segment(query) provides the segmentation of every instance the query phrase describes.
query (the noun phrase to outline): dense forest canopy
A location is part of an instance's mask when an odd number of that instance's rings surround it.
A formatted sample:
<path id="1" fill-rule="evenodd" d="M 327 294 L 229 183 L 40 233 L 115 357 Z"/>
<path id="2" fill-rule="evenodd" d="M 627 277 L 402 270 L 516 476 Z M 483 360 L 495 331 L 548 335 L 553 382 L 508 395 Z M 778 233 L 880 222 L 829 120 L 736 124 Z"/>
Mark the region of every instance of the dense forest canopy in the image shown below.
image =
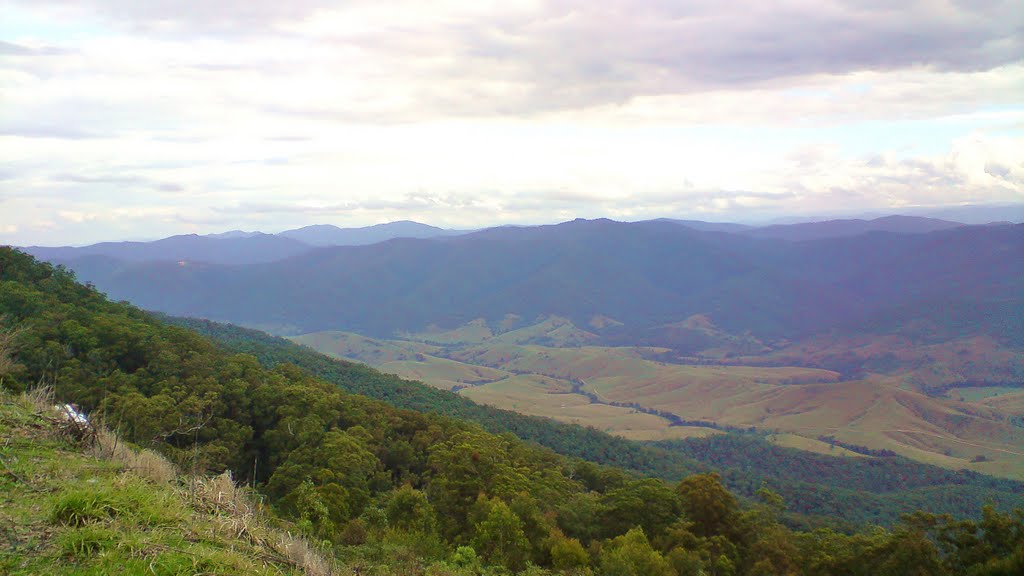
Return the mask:
<path id="1" fill-rule="evenodd" d="M 846 534 L 827 529 L 798 532 L 778 521 L 787 504 L 777 493 L 764 487 L 751 502 L 739 500 L 714 473 L 691 474 L 671 482 L 563 456 L 523 441 L 511 433 L 493 434 L 477 424 L 440 415 L 397 408 L 379 400 L 351 394 L 297 366 L 283 363 L 267 369 L 254 355 L 226 352 L 199 334 L 167 323 L 124 303 L 112 303 L 94 289 L 78 284 L 70 272 L 40 263 L 15 250 L 0 247 L 0 310 L 9 362 L 0 362 L 4 387 L 16 390 L 42 384 L 53 386 L 60 400 L 72 402 L 133 442 L 161 450 L 185 469 L 213 473 L 226 470 L 262 491 L 273 508 L 307 534 L 330 544 L 347 561 L 375 564 L 379 573 L 494 573 L 547 570 L 561 573 L 622 575 L 745 574 L 1018 574 L 1024 571 L 1024 512 L 1003 512 L 987 506 L 976 521 L 928 513 L 910 515 L 890 529 L 874 528 Z"/>

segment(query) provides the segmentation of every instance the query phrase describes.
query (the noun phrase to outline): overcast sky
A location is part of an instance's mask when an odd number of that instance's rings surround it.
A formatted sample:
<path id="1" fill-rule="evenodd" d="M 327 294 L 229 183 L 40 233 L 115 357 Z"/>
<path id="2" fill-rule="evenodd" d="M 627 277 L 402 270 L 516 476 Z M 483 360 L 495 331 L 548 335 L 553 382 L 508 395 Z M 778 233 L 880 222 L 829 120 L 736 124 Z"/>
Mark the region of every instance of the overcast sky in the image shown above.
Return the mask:
<path id="1" fill-rule="evenodd" d="M 553 2 L 241 0 L 0 0 L 0 243 L 52 245 L 235 229 L 274 231 L 314 223 L 360 226 L 401 219 L 462 228 L 604 216 L 624 220 L 669 216 L 717 220 L 747 220 L 789 214 L 906 210 L 914 206 L 1024 202 L 1024 4 L 1019 0 L 827 1 L 634 1 L 566 0 Z"/>

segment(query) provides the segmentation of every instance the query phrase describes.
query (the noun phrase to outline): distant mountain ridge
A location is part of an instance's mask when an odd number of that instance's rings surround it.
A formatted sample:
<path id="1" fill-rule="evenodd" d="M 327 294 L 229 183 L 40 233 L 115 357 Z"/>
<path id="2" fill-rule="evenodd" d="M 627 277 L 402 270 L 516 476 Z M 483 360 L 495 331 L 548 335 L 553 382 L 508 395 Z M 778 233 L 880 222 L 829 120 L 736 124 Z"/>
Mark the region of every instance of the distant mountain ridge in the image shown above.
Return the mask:
<path id="1" fill-rule="evenodd" d="M 263 234 L 262 232 L 254 231 L 232 230 L 221 233 L 214 233 L 203 235 L 207 238 L 220 239 L 248 238 Z"/>
<path id="2" fill-rule="evenodd" d="M 794 241 L 798 241 L 855 236 L 872 232 L 886 232 L 906 234 L 920 234 L 961 227 L 965 225 L 958 222 L 913 216 L 893 215 L 870 220 L 854 219 L 831 220 L 819 222 L 777 225 L 746 229 L 741 232 L 755 237 L 776 238 Z"/>
<path id="3" fill-rule="evenodd" d="M 308 226 L 279 233 L 278 236 L 294 239 L 312 246 L 349 246 L 373 244 L 396 238 L 428 238 L 461 234 L 461 231 L 448 230 L 412 221 L 397 221 L 372 226 L 356 228 L 342 228 L 327 224 Z"/>
<path id="4" fill-rule="evenodd" d="M 962 227 L 925 234 L 875 234 L 799 242 L 699 231 L 669 222 L 626 223 L 596 220 L 528 228 L 495 228 L 467 235 L 420 239 L 397 239 L 376 245 L 320 248 L 284 260 L 252 266 L 182 266 L 172 263 L 75 259 L 57 259 L 114 297 L 172 314 L 191 315 L 296 333 L 340 329 L 381 336 L 431 325 L 458 326 L 477 318 L 499 319 L 510 313 L 530 319 L 545 315 L 563 315 L 582 327 L 598 314 L 628 325 L 618 330 L 649 329 L 705 313 L 731 334 L 749 331 L 762 338 L 795 337 L 823 330 L 880 321 L 892 310 L 908 321 L 950 313 L 972 314 L 1019 300 L 1024 292 L 1024 225 Z"/>
<path id="5" fill-rule="evenodd" d="M 274 262 L 326 246 L 368 245 L 397 238 L 426 238 L 461 234 L 461 231 L 448 230 L 410 221 L 400 221 L 360 228 L 341 228 L 330 225 L 315 225 L 274 234 L 238 230 L 204 235 L 191 234 L 174 236 L 149 242 L 138 241 L 106 242 L 80 247 L 65 246 L 61 247 L 30 246 L 23 249 L 37 258 L 48 261 L 61 261 L 82 258 L 104 257 L 127 262 L 165 261 L 233 265 L 244 265 Z"/>
<path id="6" fill-rule="evenodd" d="M 214 264 L 243 265 L 275 261 L 309 251 L 309 246 L 293 239 L 262 233 L 255 233 L 245 236 L 201 236 L 194 234 L 174 236 L 151 242 L 106 242 L 83 247 L 50 247 L 30 246 L 23 250 L 42 260 L 55 261 L 87 257 L 105 257 L 127 262 L 178 261 L 196 261 Z"/>
<path id="7" fill-rule="evenodd" d="M 234 265 L 244 265 L 273 262 L 301 254 L 317 248 L 336 246 L 365 246 L 399 238 L 425 239 L 460 236 L 474 231 L 445 229 L 407 220 L 356 228 L 343 228 L 328 224 L 318 224 L 271 234 L 255 231 L 232 230 L 223 233 L 178 235 L 154 241 L 105 242 L 81 247 L 64 246 L 58 247 L 31 246 L 23 248 L 26 252 L 46 261 L 67 261 L 82 257 L 107 257 L 126 262 L 179 261 Z M 839 220 L 758 227 L 744 224 L 663 218 L 648 222 L 670 223 L 694 230 L 798 241 L 853 236 L 870 232 L 886 232 L 917 234 L 960 227 L 962 223 L 910 216 L 890 216 L 867 220 Z M 496 230 L 518 230 L 534 228 L 538 226 L 501 226 Z"/>

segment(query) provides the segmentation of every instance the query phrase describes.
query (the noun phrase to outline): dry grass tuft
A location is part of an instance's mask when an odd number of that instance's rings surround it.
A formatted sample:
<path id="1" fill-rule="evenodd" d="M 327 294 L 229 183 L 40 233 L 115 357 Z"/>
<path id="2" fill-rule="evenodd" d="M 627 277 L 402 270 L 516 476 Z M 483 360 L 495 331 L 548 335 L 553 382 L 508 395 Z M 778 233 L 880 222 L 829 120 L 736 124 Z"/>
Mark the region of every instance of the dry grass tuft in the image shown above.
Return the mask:
<path id="1" fill-rule="evenodd" d="M 338 573 L 333 562 L 316 550 L 304 539 L 267 526 L 258 506 L 253 501 L 249 490 L 236 485 L 229 470 L 218 476 L 204 478 L 196 477 L 188 480 L 184 489 L 186 495 L 195 508 L 217 517 L 217 531 L 235 538 L 246 539 L 250 544 L 268 551 L 273 556 L 300 569 L 309 576 L 332 576 Z"/>
<path id="2" fill-rule="evenodd" d="M 276 542 L 270 543 L 273 550 L 285 558 L 290 563 L 300 569 L 308 576 L 333 576 L 339 573 L 335 565 L 312 547 L 306 540 L 286 533 L 280 533 Z"/>
<path id="3" fill-rule="evenodd" d="M 52 387 L 47 385 L 41 385 L 30 389 L 18 395 L 16 400 L 19 405 L 35 414 L 51 414 L 54 410 L 54 391 Z"/>
<path id="4" fill-rule="evenodd" d="M 172 484 L 178 476 L 175 466 L 160 454 L 148 449 L 135 449 L 122 441 L 115 433 L 101 428 L 96 431 L 94 443 L 92 449 L 95 456 L 111 460 L 119 463 L 139 476 L 156 484 Z"/>
<path id="5" fill-rule="evenodd" d="M 267 547 L 269 539 L 268 531 L 256 505 L 252 501 L 247 490 L 236 486 L 229 470 L 216 477 L 192 477 L 187 480 L 183 492 L 194 508 L 216 518 L 216 531 L 220 534 L 247 541 L 256 547 Z"/>
<path id="6" fill-rule="evenodd" d="M 209 513 L 220 514 L 236 517 L 255 516 L 257 511 L 246 490 L 237 486 L 234 482 L 230 471 L 226 471 L 217 477 L 194 477 L 189 479 L 187 483 L 187 491 L 190 499 L 197 508 Z"/>

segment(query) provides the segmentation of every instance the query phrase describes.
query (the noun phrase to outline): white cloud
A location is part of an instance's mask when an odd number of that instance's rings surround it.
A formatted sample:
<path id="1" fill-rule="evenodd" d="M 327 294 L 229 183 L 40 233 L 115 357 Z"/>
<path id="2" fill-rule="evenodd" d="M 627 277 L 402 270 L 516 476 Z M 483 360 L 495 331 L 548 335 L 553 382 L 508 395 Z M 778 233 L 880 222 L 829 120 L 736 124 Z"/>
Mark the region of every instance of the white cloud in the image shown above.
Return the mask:
<path id="1" fill-rule="evenodd" d="M 853 205 L 867 209 L 1024 199 L 1024 65 L 1020 33 L 1024 15 L 1012 2 L 958 3 L 925 0 L 896 7 L 874 3 L 788 1 L 769 4 L 592 2 L 472 3 L 181 2 L 73 1 L 7 3 L 0 45 L 0 241 L 62 243 L 241 227 L 274 230 L 315 220 L 355 225 L 405 218 L 463 227 L 587 216 L 630 218 L 682 215 L 738 217 L 782 212 L 831 211 Z"/>

